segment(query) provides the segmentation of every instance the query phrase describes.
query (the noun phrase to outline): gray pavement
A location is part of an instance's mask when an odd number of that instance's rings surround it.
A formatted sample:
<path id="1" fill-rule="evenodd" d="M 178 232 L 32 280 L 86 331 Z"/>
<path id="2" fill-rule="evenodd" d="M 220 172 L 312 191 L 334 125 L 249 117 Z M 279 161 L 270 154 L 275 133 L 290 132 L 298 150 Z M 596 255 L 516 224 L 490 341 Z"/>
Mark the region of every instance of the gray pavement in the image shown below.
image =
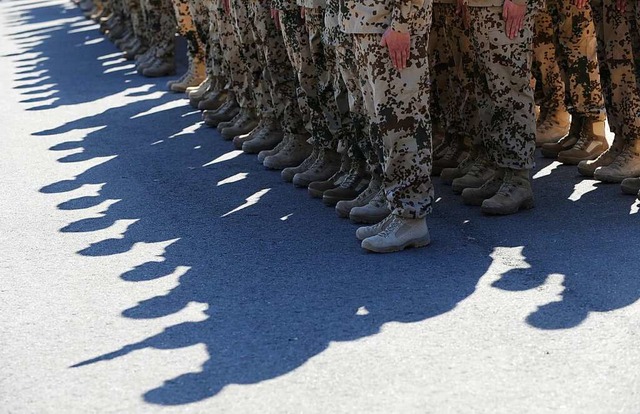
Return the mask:
<path id="1" fill-rule="evenodd" d="M 438 185 L 438 208 L 428 220 L 434 242 L 429 248 L 383 256 L 364 253 L 353 235 L 356 227 L 263 167 L 251 156 L 238 153 L 213 130 L 203 127 L 183 96 L 164 92 L 164 80 L 140 78 L 109 42 L 68 2 L 57 0 L 0 1 L 0 250 L 0 413 L 264 412 L 569 413 L 640 413 L 640 321 L 639 204 L 612 186 L 580 178 L 575 170 L 539 158 L 535 184 L 537 208 L 511 217 L 483 217 L 477 209 L 463 206 L 448 187 Z"/>

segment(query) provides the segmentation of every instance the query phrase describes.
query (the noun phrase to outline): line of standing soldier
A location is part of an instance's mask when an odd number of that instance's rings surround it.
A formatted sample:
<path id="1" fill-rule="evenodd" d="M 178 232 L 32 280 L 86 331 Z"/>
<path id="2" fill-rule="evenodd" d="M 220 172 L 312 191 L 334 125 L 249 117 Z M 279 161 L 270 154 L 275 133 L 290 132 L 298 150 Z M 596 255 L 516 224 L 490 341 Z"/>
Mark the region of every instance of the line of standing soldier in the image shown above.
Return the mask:
<path id="1" fill-rule="evenodd" d="M 174 37 L 177 32 L 188 41 L 189 69 L 182 77 L 166 84 L 171 91 L 187 93 L 191 104 L 203 111 L 203 120 L 245 153 L 256 154 L 266 168 L 280 170 L 283 178 L 335 208 L 338 215 L 366 225 L 355 232 L 364 249 L 376 252 L 390 252 L 429 244 L 430 237 L 425 218 L 435 201 L 431 176 L 439 175 L 466 204 L 480 206 L 482 213 L 496 215 L 512 214 L 535 205 L 530 180 L 536 146 L 542 147 L 542 154 L 566 164 L 577 165 L 581 174 L 606 182 L 621 182 L 624 192 L 637 194 L 640 190 L 640 38 L 640 6 L 632 0 L 538 0 L 79 0 L 87 15 L 101 22 L 101 28 L 145 76 L 155 77 L 175 74 Z M 615 137 L 610 146 L 605 136 L 606 119 Z"/>

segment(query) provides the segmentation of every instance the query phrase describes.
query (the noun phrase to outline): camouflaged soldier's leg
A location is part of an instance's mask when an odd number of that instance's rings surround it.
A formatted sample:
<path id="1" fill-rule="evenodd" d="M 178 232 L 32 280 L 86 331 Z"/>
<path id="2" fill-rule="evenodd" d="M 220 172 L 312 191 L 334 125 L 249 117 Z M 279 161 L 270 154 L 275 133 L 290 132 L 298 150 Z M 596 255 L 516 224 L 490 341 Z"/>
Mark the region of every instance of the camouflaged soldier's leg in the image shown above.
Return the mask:
<path id="1" fill-rule="evenodd" d="M 187 72 L 182 77 L 177 80 L 168 82 L 166 87 L 175 92 L 185 92 L 186 88 L 199 85 L 204 79 L 205 75 L 205 62 L 204 45 L 201 43 L 196 30 L 194 22 L 189 9 L 189 0 L 172 0 L 174 11 L 176 17 L 178 33 L 186 39 L 187 45 L 187 52 L 189 64 Z"/>
<path id="2" fill-rule="evenodd" d="M 599 41 L 602 46 L 601 63 L 601 73 L 605 74 L 604 78 L 609 82 L 605 89 L 609 93 L 607 111 L 610 121 L 616 125 L 612 127 L 616 134 L 616 139 L 623 143 L 623 147 L 610 164 L 598 166 L 593 175 L 596 179 L 607 182 L 620 182 L 627 178 L 640 176 L 640 116 L 640 102 L 639 71 L 637 65 L 637 59 L 634 55 L 634 47 L 637 43 L 633 36 L 638 36 L 636 22 L 637 2 L 628 2 L 626 13 L 621 13 L 617 9 L 615 0 L 592 1 Z M 600 160 L 596 159 L 594 164 Z"/>
<path id="3" fill-rule="evenodd" d="M 243 136 L 250 133 L 258 124 L 258 119 L 252 91 L 248 86 L 247 80 L 250 76 L 244 63 L 243 54 L 243 50 L 235 33 L 234 22 L 232 16 L 224 11 L 223 7 L 218 7 L 216 17 L 218 24 L 218 30 L 221 48 L 223 55 L 223 69 L 229 80 L 229 85 L 235 96 L 238 102 L 240 109 L 237 116 L 227 122 L 222 122 L 218 124 L 218 128 L 223 138 L 231 140 L 238 136 Z"/>
<path id="4" fill-rule="evenodd" d="M 460 193 L 466 188 L 473 188 L 481 186 L 488 178 L 494 174 L 494 166 L 487 162 L 486 151 L 478 127 L 478 117 L 474 76 L 476 69 L 475 52 L 471 42 L 469 28 L 466 28 L 463 21 L 450 8 L 446 20 L 448 45 L 451 51 L 455 66 L 451 71 L 455 75 L 450 78 L 450 89 L 456 92 L 454 101 L 457 105 L 456 112 L 453 116 L 458 125 L 457 130 L 462 136 L 464 149 L 469 151 L 466 156 L 461 156 L 459 165 L 454 168 L 443 168 L 440 174 L 441 181 L 445 184 L 452 185 L 454 193 Z"/>
<path id="5" fill-rule="evenodd" d="M 430 89 L 427 44 L 428 40 L 427 36 L 418 36 L 413 38 L 407 68 L 400 72 L 393 68 L 387 49 L 380 44 L 381 35 L 377 34 L 355 34 L 354 39 L 358 63 L 366 77 L 362 79 L 365 104 L 371 120 L 370 129 L 372 142 L 383 160 L 383 185 L 386 197 L 391 209 L 392 215 L 408 219 L 424 218 L 432 209 L 433 197 L 433 188 L 430 177 L 431 167 L 431 123 L 428 106 Z"/>
<path id="6" fill-rule="evenodd" d="M 542 9 L 535 15 L 533 48 L 534 52 L 534 63 L 539 72 L 542 89 L 543 100 L 536 103 L 540 106 L 540 117 L 538 121 L 536 144 L 540 146 L 546 143 L 554 143 L 565 136 L 569 130 L 570 117 L 565 104 L 565 86 L 560 65 L 558 61 L 556 27 L 554 20 L 548 9 Z"/>
<path id="7" fill-rule="evenodd" d="M 321 43 L 320 32 L 310 33 L 307 29 L 313 24 L 305 25 L 305 20 L 300 17 L 300 8 L 294 4 L 280 12 L 280 21 L 284 42 L 290 59 L 298 77 L 298 84 L 301 90 L 298 94 L 300 109 L 305 116 L 308 131 L 312 136 L 315 145 L 319 148 L 327 148 L 335 150 L 336 146 L 327 122 L 327 115 L 323 110 L 319 93 L 320 92 L 319 75 L 327 71 L 325 58 Z M 317 20 L 318 16 L 310 11 L 309 20 Z"/>
<path id="8" fill-rule="evenodd" d="M 138 72 L 144 76 L 153 77 L 166 76 L 175 73 L 174 38 L 176 26 L 176 22 L 171 0 L 143 0 L 143 6 L 149 31 L 149 41 L 153 48 L 151 56 L 146 61 L 138 63 Z"/>
<path id="9" fill-rule="evenodd" d="M 282 36 L 271 17 L 270 1 L 264 0 L 253 0 L 249 5 L 251 16 L 253 36 L 258 46 L 258 55 L 265 71 L 264 79 L 268 81 L 268 85 L 274 107 L 273 110 L 279 121 L 283 132 L 287 135 L 295 136 L 305 131 L 297 101 L 296 80 L 295 73 L 288 57 Z M 271 140 L 266 140 L 262 137 L 257 137 L 244 143 L 242 147 L 244 152 L 257 153 L 263 150 L 271 149 L 278 143 Z"/>
<path id="10" fill-rule="evenodd" d="M 482 211 L 487 214 L 512 214 L 523 208 L 533 208 L 533 196 L 530 183 L 529 172 L 534 166 L 533 154 L 535 149 L 535 107 L 533 91 L 531 87 L 531 70 L 534 11 L 529 10 L 523 22 L 524 26 L 515 39 L 509 39 L 506 34 L 505 25 L 502 15 L 502 7 L 469 7 L 472 29 L 470 33 L 475 52 L 478 69 L 476 76 L 476 83 L 479 118 L 479 130 L 491 161 L 498 167 L 496 174 L 479 189 L 468 188 L 463 191 L 463 195 L 466 199 L 477 198 L 482 200 Z"/>
<path id="11" fill-rule="evenodd" d="M 318 101 L 331 135 L 317 144 L 323 149 L 336 150 L 339 140 L 343 138 L 345 133 L 342 129 L 342 114 L 348 110 L 348 104 L 342 113 L 337 102 L 346 96 L 346 88 L 339 83 L 334 83 L 336 60 L 334 46 L 327 43 L 324 37 L 325 31 L 325 8 L 318 7 L 316 8 L 306 8 L 305 15 L 305 23 L 309 37 L 309 44 L 316 73 L 316 84 Z M 334 89 L 339 86 L 338 92 Z"/>
<path id="12" fill-rule="evenodd" d="M 462 116 L 467 99 L 467 95 L 465 91 L 465 78 L 462 68 L 462 43 L 465 39 L 461 34 L 464 30 L 456 13 L 456 5 L 449 3 L 434 3 L 433 8 L 434 12 L 433 23 L 429 37 L 430 62 L 432 66 L 432 80 L 436 91 L 433 96 L 437 96 L 437 105 L 441 111 L 441 118 L 444 128 L 444 139 L 434 150 L 433 174 L 438 175 L 445 168 L 452 168 L 457 167 L 459 163 L 466 155 L 465 140 L 467 133 L 465 122 Z M 432 99 L 432 109 L 434 104 Z"/>
<path id="13" fill-rule="evenodd" d="M 597 55 L 597 43 L 591 8 L 588 3 L 580 9 L 571 2 L 552 0 L 547 2 L 547 6 L 553 18 L 556 29 L 559 55 L 561 56 L 562 69 L 567 87 L 567 105 L 572 117 L 570 131 L 560 144 L 569 141 L 571 148 L 563 149 L 568 145 L 558 145 L 558 161 L 567 164 L 577 164 L 582 160 L 594 159 L 607 149 L 608 145 L 605 135 L 605 113 Z M 549 152 L 549 145 L 542 149 Z"/>

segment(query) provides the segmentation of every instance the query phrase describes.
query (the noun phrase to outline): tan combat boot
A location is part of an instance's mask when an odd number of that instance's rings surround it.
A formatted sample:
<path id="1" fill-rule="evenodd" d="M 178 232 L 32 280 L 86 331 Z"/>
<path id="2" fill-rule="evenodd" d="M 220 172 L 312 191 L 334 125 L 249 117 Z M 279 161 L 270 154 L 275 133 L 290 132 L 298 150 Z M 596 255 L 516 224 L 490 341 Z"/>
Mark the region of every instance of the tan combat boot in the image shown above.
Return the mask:
<path id="1" fill-rule="evenodd" d="M 611 146 L 594 160 L 589 160 L 581 161 L 578 165 L 578 171 L 584 176 L 589 177 L 593 177 L 596 169 L 605 166 L 610 165 L 621 152 L 625 145 L 624 141 L 620 135 L 616 135 Z"/>
<path id="2" fill-rule="evenodd" d="M 307 133 L 295 136 L 291 136 L 276 154 L 264 158 L 263 164 L 267 169 L 282 170 L 289 167 L 294 167 L 299 165 L 312 153 L 312 146 L 307 142 L 308 138 Z"/>
<path id="3" fill-rule="evenodd" d="M 473 165 L 478 156 L 478 151 L 472 148 L 468 155 L 463 159 L 457 167 L 453 168 L 445 168 L 441 171 L 440 176 L 441 182 L 446 185 L 452 185 L 453 180 L 461 177 L 467 174 L 470 169 Z"/>
<path id="4" fill-rule="evenodd" d="M 346 153 L 341 153 L 341 165 L 339 170 L 332 176 L 325 180 L 312 182 L 308 185 L 307 190 L 312 198 L 322 198 L 325 191 L 337 188 L 347 176 L 351 168 L 351 161 Z"/>
<path id="5" fill-rule="evenodd" d="M 382 186 L 382 181 L 381 177 L 373 175 L 371 178 L 366 189 L 361 192 L 354 200 L 339 201 L 335 207 L 337 215 L 342 218 L 350 218 L 350 213 L 353 208 L 366 206 L 370 202 L 378 195 Z"/>
<path id="6" fill-rule="evenodd" d="M 400 251 L 410 247 L 418 248 L 426 246 L 430 244 L 430 236 L 425 218 L 415 219 L 411 219 L 393 216 L 383 230 L 377 234 L 363 240 L 361 244 L 362 248 L 369 251 L 379 253 L 387 253 Z"/>
<path id="7" fill-rule="evenodd" d="M 362 241 L 368 238 L 376 235 L 385 230 L 388 225 L 393 219 L 393 214 L 389 214 L 388 216 L 381 221 L 375 224 L 368 226 L 359 227 L 356 231 L 356 238 L 361 241 Z"/>
<path id="8" fill-rule="evenodd" d="M 222 137 L 228 140 L 232 140 L 234 137 L 239 136 L 245 135 L 249 133 L 255 129 L 259 125 L 259 120 L 253 110 L 247 109 L 243 111 L 241 116 L 237 119 L 233 125 L 226 127 L 221 129 L 221 133 Z"/>
<path id="9" fill-rule="evenodd" d="M 212 76 L 208 75 L 200 82 L 200 84 L 194 87 L 193 86 L 185 88 L 185 93 L 189 100 L 190 105 L 195 109 L 199 109 L 198 105 L 200 102 L 210 90 L 213 86 L 213 80 Z M 216 108 L 210 108 L 213 109 L 218 109 L 226 100 L 226 99 Z"/>
<path id="10" fill-rule="evenodd" d="M 541 146 L 548 143 L 555 143 L 568 134 L 570 127 L 570 115 L 567 111 L 559 110 L 551 114 L 546 114 L 542 122 L 537 126 L 536 133 L 536 146 Z"/>
<path id="11" fill-rule="evenodd" d="M 502 185 L 504 176 L 504 169 L 499 168 L 489 180 L 484 183 L 480 188 L 465 188 L 462 193 L 463 204 L 475 206 L 481 206 L 484 201 L 494 196 L 500 189 Z"/>
<path id="12" fill-rule="evenodd" d="M 283 138 L 273 149 L 263 150 L 259 152 L 257 157 L 259 162 L 263 163 L 266 157 L 275 155 L 283 149 L 286 145 L 291 145 L 290 141 L 297 136 L 290 134 L 284 134 L 282 131 Z M 274 130 L 278 130 L 278 126 L 275 126 L 275 121 L 264 122 L 264 120 L 261 120 L 259 126 L 250 134 L 261 134 L 262 128 L 269 127 L 267 124 L 272 125 Z M 249 141 L 254 138 L 250 136 L 234 138 L 234 145 L 237 149 L 241 149 L 244 142 Z M 238 147 L 237 140 L 242 142 Z"/>
<path id="13" fill-rule="evenodd" d="M 621 189 L 624 194 L 635 195 L 639 195 L 640 191 L 640 178 L 634 177 L 636 178 L 627 178 L 622 181 L 621 185 Z"/>
<path id="14" fill-rule="evenodd" d="M 233 92 L 229 92 L 227 100 L 218 110 L 214 111 L 203 111 L 203 119 L 206 125 L 211 127 L 215 127 L 222 122 L 230 121 L 240 112 L 240 108 L 235 98 L 235 94 Z"/>
<path id="15" fill-rule="evenodd" d="M 363 160 L 352 162 L 351 167 L 344 178 L 337 187 L 328 190 L 324 192 L 322 197 L 324 205 L 334 206 L 341 201 L 353 200 L 362 192 L 367 188 L 369 181 L 369 177 L 366 171 L 365 164 Z"/>
<path id="16" fill-rule="evenodd" d="M 454 179 L 452 183 L 452 189 L 455 194 L 461 194 L 464 189 L 469 188 L 479 188 L 494 175 L 495 171 L 494 165 L 488 158 L 487 154 L 483 154 L 474 160 L 473 164 L 464 176 Z"/>
<path id="17" fill-rule="evenodd" d="M 359 207 L 353 207 L 349 214 L 349 218 L 356 223 L 374 224 L 383 220 L 387 215 L 391 214 L 391 210 L 390 210 L 384 189 L 381 184 L 381 187 L 377 194 L 366 205 Z"/>
<path id="18" fill-rule="evenodd" d="M 585 119 L 581 117 L 574 117 L 571 122 L 571 125 L 568 134 L 554 143 L 547 143 L 542 145 L 541 153 L 544 157 L 556 159 L 560 152 L 571 149 L 579 140 L 582 132 Z"/>
<path id="19" fill-rule="evenodd" d="M 286 182 L 291 182 L 296 174 L 303 172 L 309 169 L 316 162 L 318 158 L 320 153 L 319 149 L 314 148 L 311 153 L 299 166 L 286 168 L 281 172 L 282 179 Z"/>
<path id="20" fill-rule="evenodd" d="M 303 172 L 294 175 L 292 182 L 296 187 L 307 187 L 311 182 L 318 181 L 322 181 L 327 179 L 340 170 L 341 162 L 340 156 L 336 151 L 325 149 L 320 150 L 318 158 L 314 164 L 307 170 Z"/>
<path id="21" fill-rule="evenodd" d="M 600 167 L 595 170 L 594 175 L 595 179 L 605 182 L 616 183 L 621 183 L 624 179 L 629 178 L 640 177 L 640 138 L 627 143 L 621 152 L 612 163 L 607 166 Z"/>
<path id="22" fill-rule="evenodd" d="M 241 150 L 244 143 L 252 140 L 258 137 L 269 134 L 276 135 L 280 142 L 272 151 L 278 150 L 285 144 L 289 137 L 290 136 L 284 136 L 284 133 L 280 129 L 275 120 L 265 119 L 260 119 L 258 124 L 249 134 L 235 136 L 233 139 L 233 144 L 236 149 Z M 258 159 L 261 163 L 265 160 L 259 153 Z M 262 154 L 265 151 L 261 151 Z"/>
<path id="23" fill-rule="evenodd" d="M 146 77 L 161 77 L 174 75 L 176 70 L 175 59 L 172 53 L 167 53 L 160 56 L 156 56 L 156 59 L 150 64 L 145 67 L 142 71 L 142 75 Z"/>
<path id="24" fill-rule="evenodd" d="M 583 124 L 583 130 L 576 144 L 570 149 L 560 152 L 557 159 L 560 162 L 567 165 L 576 165 L 585 160 L 594 160 L 609 148 L 605 133 L 605 121 L 594 121 L 586 119 Z"/>
<path id="25" fill-rule="evenodd" d="M 218 89 L 216 85 L 212 84 L 205 94 L 200 98 L 194 97 L 189 96 L 190 105 L 202 111 L 207 110 L 215 110 L 219 109 L 221 105 L 225 102 L 227 98 L 228 90 L 224 89 Z"/>
<path id="26" fill-rule="evenodd" d="M 266 127 L 262 129 L 249 139 L 242 144 L 242 151 L 248 154 L 259 154 L 261 151 L 273 149 L 284 139 L 284 134 L 278 126 L 275 121 L 266 122 Z"/>
<path id="27" fill-rule="evenodd" d="M 432 175 L 436 176 L 441 174 L 442 170 L 446 168 L 456 168 L 467 155 L 467 150 L 464 144 L 464 136 L 460 134 L 453 134 L 449 140 L 449 143 L 440 153 L 437 157 L 434 156 L 432 167 Z"/>
<path id="28" fill-rule="evenodd" d="M 236 124 L 245 114 L 245 110 L 244 108 L 240 108 L 239 112 L 231 119 L 229 120 L 220 122 L 216 127 L 216 129 L 220 132 L 225 128 L 231 127 L 232 126 Z"/>
<path id="29" fill-rule="evenodd" d="M 206 70 L 205 63 L 200 59 L 189 57 L 189 66 L 187 72 L 182 77 L 175 81 L 167 83 L 167 87 L 174 92 L 185 92 L 188 87 L 198 86 L 205 80 Z"/>
<path id="30" fill-rule="evenodd" d="M 521 170 L 505 169 L 502 184 L 497 193 L 492 197 L 483 201 L 481 208 L 482 213 L 490 215 L 507 215 L 516 213 L 521 209 L 530 209 L 534 207 L 534 199 L 529 176 L 529 170 Z"/>

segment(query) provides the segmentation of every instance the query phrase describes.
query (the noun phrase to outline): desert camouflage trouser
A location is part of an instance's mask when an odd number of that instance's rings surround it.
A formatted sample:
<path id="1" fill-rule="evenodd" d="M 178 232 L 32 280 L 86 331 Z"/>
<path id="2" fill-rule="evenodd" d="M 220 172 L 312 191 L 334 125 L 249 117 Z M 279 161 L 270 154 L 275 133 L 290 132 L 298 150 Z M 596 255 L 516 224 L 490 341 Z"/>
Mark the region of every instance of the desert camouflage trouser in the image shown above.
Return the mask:
<path id="1" fill-rule="evenodd" d="M 142 12 L 140 0 L 124 0 L 123 4 L 123 8 L 125 16 L 128 16 L 134 35 L 138 38 L 144 43 L 148 43 L 148 38 L 149 34 L 145 24 L 144 17 Z"/>
<path id="2" fill-rule="evenodd" d="M 617 10 L 615 0 L 591 0 L 594 18 L 596 23 L 598 42 L 598 49 L 602 82 L 605 93 L 608 119 L 611 128 L 614 133 L 626 141 L 631 141 L 640 138 L 640 44 L 639 22 L 640 10 L 637 2 L 631 0 L 627 4 L 627 13 L 622 13 Z"/>
<path id="3" fill-rule="evenodd" d="M 193 19 L 189 9 L 189 0 L 172 0 L 175 15 L 177 22 L 177 32 L 187 40 L 187 51 L 190 59 L 193 60 L 204 62 L 205 58 L 204 49 L 204 45 L 201 43 L 197 33 Z"/>
<path id="4" fill-rule="evenodd" d="M 377 155 L 372 149 L 369 134 L 369 122 L 364 105 L 357 62 L 354 50 L 353 35 L 342 32 L 339 27 L 339 0 L 328 0 L 325 14 L 324 43 L 334 48 L 336 56 L 336 63 L 334 67 L 334 84 L 335 98 L 342 115 L 342 124 L 347 137 L 344 141 L 349 158 L 358 162 L 362 161 L 366 162 L 368 169 L 378 176 L 382 175 L 381 166 Z"/>
<path id="5" fill-rule="evenodd" d="M 285 9 L 280 12 L 280 21 L 284 42 L 290 59 L 297 74 L 299 89 L 298 94 L 300 107 L 307 129 L 312 136 L 314 147 L 326 149 L 336 149 L 342 125 L 342 120 L 335 98 L 333 79 L 335 71 L 335 52 L 330 45 L 325 45 L 323 41 L 324 27 L 324 8 L 305 8 L 305 19 L 301 18 L 299 7 L 294 5 Z"/>
<path id="6" fill-rule="evenodd" d="M 145 24 L 148 31 L 148 39 L 149 47 L 158 47 L 158 56 L 169 56 L 174 54 L 174 39 L 176 24 L 175 16 L 173 10 L 172 0 L 141 0 L 142 11 L 145 19 Z"/>
<path id="7" fill-rule="evenodd" d="M 236 31 L 233 16 L 225 12 L 220 1 L 218 6 L 213 9 L 213 16 L 217 23 L 218 35 L 219 43 L 222 54 L 222 68 L 224 73 L 228 79 L 230 88 L 235 92 L 240 107 L 246 109 L 255 110 L 255 102 L 251 85 L 251 76 L 247 69 L 243 55 L 244 51 L 240 42 L 240 38 L 236 35 Z"/>
<path id="8" fill-rule="evenodd" d="M 297 101 L 296 78 L 295 72 L 287 55 L 286 49 L 281 32 L 276 26 L 271 17 L 270 0 L 250 0 L 249 7 L 252 33 L 256 43 L 261 67 L 265 70 L 264 79 L 271 96 L 272 110 L 279 122 L 282 129 L 286 134 L 297 135 L 304 132 L 304 125 Z"/>
<path id="9" fill-rule="evenodd" d="M 263 121 L 276 124 L 279 123 L 278 117 L 273 104 L 270 87 L 266 79 L 269 75 L 264 63 L 264 57 L 262 49 L 255 37 L 255 32 L 253 29 L 253 15 L 248 1 L 243 0 L 231 0 L 233 22 L 236 39 L 241 48 L 240 56 L 243 63 L 245 72 L 248 76 L 247 87 L 247 93 L 251 93 L 253 102 Z"/>
<path id="10" fill-rule="evenodd" d="M 473 132 L 476 119 L 476 108 L 474 86 L 472 76 L 474 65 L 474 58 L 469 36 L 469 30 L 464 27 L 462 19 L 456 14 L 456 4 L 434 3 L 433 8 L 433 22 L 430 34 L 430 42 L 429 46 L 433 85 L 443 117 L 446 130 L 449 133 L 474 137 L 478 135 Z"/>
<path id="11" fill-rule="evenodd" d="M 534 12 L 528 11 L 524 21 L 524 27 L 515 39 L 509 39 L 505 32 L 505 23 L 502 17 L 502 7 L 469 7 L 471 28 L 470 37 L 475 55 L 476 68 L 474 72 L 474 79 L 478 112 L 478 131 L 490 158 L 498 167 L 516 169 L 532 169 L 534 165 L 535 133 L 534 95 L 531 86 L 531 71 Z"/>
<path id="12" fill-rule="evenodd" d="M 539 103 L 544 113 L 553 113 L 567 110 L 573 114 L 601 121 L 606 117 L 597 56 L 597 44 L 595 27 L 590 4 L 580 9 L 569 0 L 547 0 L 547 9 L 539 11 L 535 19 L 534 54 L 534 63 L 541 77 L 544 101 Z"/>
<path id="13" fill-rule="evenodd" d="M 363 99 L 370 121 L 370 135 L 373 148 L 382 161 L 383 185 L 386 196 L 393 214 L 407 218 L 422 218 L 432 210 L 434 191 L 430 177 L 432 161 L 432 129 L 429 108 L 429 98 L 430 90 L 427 36 L 414 36 L 411 41 L 411 46 L 407 69 L 397 71 L 392 65 L 387 48 L 381 45 L 381 34 L 355 34 L 354 39 L 356 56 L 362 79 Z"/>

